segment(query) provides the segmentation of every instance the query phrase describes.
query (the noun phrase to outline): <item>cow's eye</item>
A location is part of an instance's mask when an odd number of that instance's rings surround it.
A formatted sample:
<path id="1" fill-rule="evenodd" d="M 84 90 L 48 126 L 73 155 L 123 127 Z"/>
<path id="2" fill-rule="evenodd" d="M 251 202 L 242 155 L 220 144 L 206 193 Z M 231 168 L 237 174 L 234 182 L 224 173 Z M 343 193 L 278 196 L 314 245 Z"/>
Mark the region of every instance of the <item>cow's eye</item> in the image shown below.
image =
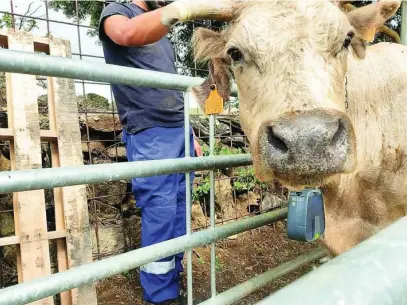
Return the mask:
<path id="1" fill-rule="evenodd" d="M 231 57 L 233 61 L 238 61 L 242 59 L 242 54 L 237 48 L 233 47 L 232 47 L 227 50 L 227 54 Z"/>
<path id="2" fill-rule="evenodd" d="M 348 48 L 351 43 L 352 40 L 354 36 L 354 32 L 352 31 L 348 32 L 348 33 L 343 44 L 344 48 Z"/>

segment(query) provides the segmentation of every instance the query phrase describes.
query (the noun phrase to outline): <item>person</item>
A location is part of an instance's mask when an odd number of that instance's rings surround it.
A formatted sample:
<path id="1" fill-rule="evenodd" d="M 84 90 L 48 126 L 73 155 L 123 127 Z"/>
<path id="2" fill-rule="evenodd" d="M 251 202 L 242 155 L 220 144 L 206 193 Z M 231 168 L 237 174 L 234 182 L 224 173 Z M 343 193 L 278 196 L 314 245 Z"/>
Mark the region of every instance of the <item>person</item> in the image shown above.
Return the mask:
<path id="1" fill-rule="evenodd" d="M 122 140 L 125 144 L 128 161 L 153 160 L 184 157 L 185 145 L 183 92 L 172 90 L 135 86 L 111 84 L 120 120 L 123 126 Z M 99 36 L 103 48 L 105 63 L 141 69 L 177 74 L 175 63 L 175 52 L 167 35 L 170 25 L 164 25 L 161 21 L 161 9 L 168 3 L 161 1 L 134 1 L 120 2 L 111 1 L 102 11 L 99 22 Z M 131 179 L 132 189 L 137 205 L 141 211 L 141 246 L 143 247 L 181 236 L 186 234 L 186 192 L 185 173 Z M 180 276 L 184 269 L 182 263 L 183 253 L 178 254 L 144 265 L 140 267 L 140 280 L 143 291 L 143 300 L 153 304 L 168 304 L 176 300 L 185 300 L 186 296 L 181 294 Z M 202 150 L 191 128 L 189 132 L 190 138 L 190 157 L 202 156 Z M 191 186 L 195 175 L 191 172 Z"/>

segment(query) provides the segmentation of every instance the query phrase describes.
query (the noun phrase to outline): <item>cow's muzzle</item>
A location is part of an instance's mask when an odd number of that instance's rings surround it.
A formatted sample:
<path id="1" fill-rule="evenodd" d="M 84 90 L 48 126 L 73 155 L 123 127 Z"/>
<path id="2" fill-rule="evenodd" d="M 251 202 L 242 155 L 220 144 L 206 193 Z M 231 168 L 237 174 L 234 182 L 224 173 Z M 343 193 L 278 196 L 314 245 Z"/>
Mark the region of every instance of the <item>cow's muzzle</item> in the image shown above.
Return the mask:
<path id="1" fill-rule="evenodd" d="M 290 180 L 307 180 L 311 181 L 315 178 L 321 178 L 326 175 L 349 172 L 354 169 L 356 161 L 356 152 L 354 131 L 351 123 L 346 114 L 332 110 L 314 110 L 305 112 L 288 113 L 274 120 L 266 122 L 261 126 L 259 144 L 260 153 L 264 163 L 267 163 L 277 177 L 290 177 Z M 306 184 L 305 181 L 298 181 L 298 183 Z"/>

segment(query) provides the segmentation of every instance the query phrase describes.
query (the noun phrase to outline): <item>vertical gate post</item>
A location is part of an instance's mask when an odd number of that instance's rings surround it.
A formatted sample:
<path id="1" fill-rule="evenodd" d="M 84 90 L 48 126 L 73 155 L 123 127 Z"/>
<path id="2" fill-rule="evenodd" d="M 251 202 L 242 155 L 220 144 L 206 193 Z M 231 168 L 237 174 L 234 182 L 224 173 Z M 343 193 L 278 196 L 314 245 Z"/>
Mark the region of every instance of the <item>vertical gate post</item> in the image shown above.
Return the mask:
<path id="1" fill-rule="evenodd" d="M 403 0 L 401 6 L 401 36 L 400 34 L 401 42 L 404 46 L 405 45 L 407 44 L 407 1 L 405 0 Z"/>
<path id="2" fill-rule="evenodd" d="M 184 118 L 185 140 L 185 155 L 184 153 L 186 159 L 190 158 L 190 135 L 189 128 L 190 130 L 189 111 L 189 92 L 187 91 L 184 95 Z M 191 234 L 191 185 L 190 172 L 185 172 L 186 188 L 186 234 L 189 235 Z M 192 275 L 192 249 L 187 251 L 187 291 L 188 305 L 193 305 L 193 298 Z"/>
<path id="3" fill-rule="evenodd" d="M 215 179 L 214 170 L 211 170 L 210 173 L 210 227 L 213 228 L 215 227 Z M 216 243 L 211 243 L 211 269 L 210 267 L 211 275 L 211 296 L 213 299 L 216 295 Z M 211 114 L 209 118 L 209 128 L 210 156 L 214 156 L 215 133 L 214 128 L 215 130 L 215 114 Z"/>
<path id="4" fill-rule="evenodd" d="M 209 132 L 210 152 L 210 156 L 214 156 L 215 140 L 215 121 L 216 115 L 220 113 L 224 110 L 223 99 L 218 93 L 216 84 L 211 84 L 209 96 L 205 102 L 205 114 L 209 115 Z M 213 169 L 210 172 L 210 228 L 215 230 L 215 173 Z M 211 266 L 210 270 L 211 278 L 211 298 L 216 298 L 216 244 L 214 241 L 211 245 Z"/>

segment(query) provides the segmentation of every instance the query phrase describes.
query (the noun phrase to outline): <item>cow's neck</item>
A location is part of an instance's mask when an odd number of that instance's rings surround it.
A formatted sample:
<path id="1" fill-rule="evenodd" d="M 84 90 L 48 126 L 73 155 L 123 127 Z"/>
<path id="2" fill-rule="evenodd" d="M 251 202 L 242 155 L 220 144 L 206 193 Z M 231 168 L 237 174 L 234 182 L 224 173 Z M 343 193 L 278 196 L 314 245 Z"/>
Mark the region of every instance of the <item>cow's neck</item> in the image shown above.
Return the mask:
<path id="1" fill-rule="evenodd" d="M 364 60 L 349 59 L 348 78 L 348 86 L 349 106 L 346 110 L 354 126 L 357 139 L 358 161 L 358 171 L 366 169 L 363 168 L 374 166 L 382 168 L 385 160 L 396 172 L 398 164 L 393 164 L 399 156 L 400 149 L 407 149 L 406 143 L 407 129 L 406 119 L 407 115 L 407 108 L 405 104 L 407 97 L 407 47 L 395 44 L 381 43 L 367 48 L 366 56 Z"/>
<path id="2" fill-rule="evenodd" d="M 365 60 L 358 60 L 350 59 L 348 66 L 348 86 L 349 106 L 346 110 L 353 124 L 357 140 L 357 167 L 354 173 L 337 176 L 322 188 L 327 212 L 339 219 L 359 218 L 369 223 L 379 227 L 389 220 L 400 216 L 407 205 L 407 104 L 407 47 L 398 44 L 380 43 L 367 48 Z"/>

